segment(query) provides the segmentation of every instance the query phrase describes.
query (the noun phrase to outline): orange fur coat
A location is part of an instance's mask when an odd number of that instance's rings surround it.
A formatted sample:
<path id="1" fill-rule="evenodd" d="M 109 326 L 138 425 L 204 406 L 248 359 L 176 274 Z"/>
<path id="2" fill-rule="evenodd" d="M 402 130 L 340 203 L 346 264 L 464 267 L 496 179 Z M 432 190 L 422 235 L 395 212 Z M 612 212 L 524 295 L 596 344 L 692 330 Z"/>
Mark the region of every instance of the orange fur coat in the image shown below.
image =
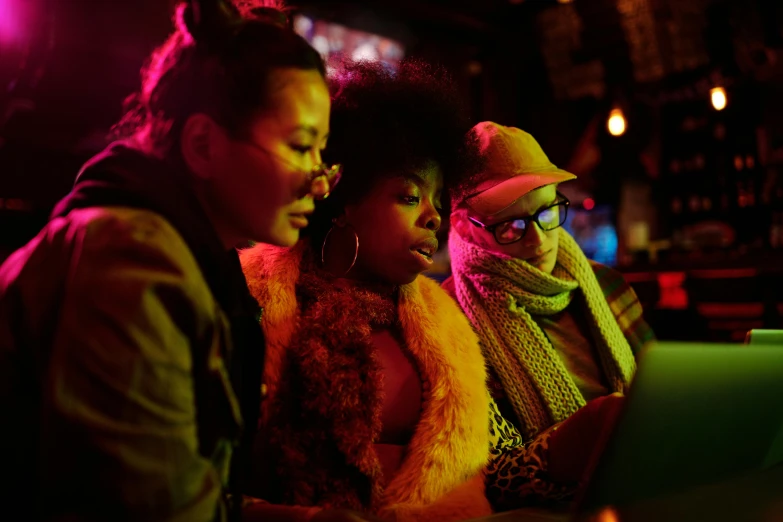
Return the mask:
<path id="1" fill-rule="evenodd" d="M 255 467 L 258 471 L 256 495 L 276 503 L 350 508 L 374 512 L 385 519 L 399 521 L 419 520 L 458 521 L 492 513 L 485 494 L 483 471 L 489 459 L 489 408 L 485 364 L 474 331 L 456 304 L 434 281 L 421 277 L 399 289 L 395 307 L 384 307 L 379 296 L 367 290 L 338 288 L 316 267 L 304 241 L 292 250 L 260 245 L 243 252 L 241 258 L 250 290 L 264 310 L 262 324 L 268 341 L 264 377 L 266 396 L 263 402 Z M 373 445 L 381 429 L 382 374 L 370 340 L 372 327 L 389 319 L 400 331 L 421 375 L 424 394 L 421 416 L 401 467 L 393 477 L 383 477 Z"/>

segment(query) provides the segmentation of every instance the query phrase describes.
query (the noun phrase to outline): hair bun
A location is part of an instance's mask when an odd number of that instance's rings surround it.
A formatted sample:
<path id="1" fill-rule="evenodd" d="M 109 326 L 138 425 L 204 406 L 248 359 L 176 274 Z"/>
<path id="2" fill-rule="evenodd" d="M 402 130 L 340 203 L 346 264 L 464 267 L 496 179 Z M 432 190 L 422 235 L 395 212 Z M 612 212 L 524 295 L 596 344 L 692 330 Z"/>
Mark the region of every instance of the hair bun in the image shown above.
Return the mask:
<path id="1" fill-rule="evenodd" d="M 198 45 L 213 46 L 225 40 L 241 24 L 243 20 L 239 12 L 229 0 L 191 0 L 180 5 L 177 11 L 177 25 L 191 36 Z"/>
<path id="2" fill-rule="evenodd" d="M 278 26 L 284 28 L 292 28 L 292 21 L 289 13 L 290 9 L 286 5 L 285 0 L 234 0 L 235 5 L 243 17 L 253 20 Z"/>

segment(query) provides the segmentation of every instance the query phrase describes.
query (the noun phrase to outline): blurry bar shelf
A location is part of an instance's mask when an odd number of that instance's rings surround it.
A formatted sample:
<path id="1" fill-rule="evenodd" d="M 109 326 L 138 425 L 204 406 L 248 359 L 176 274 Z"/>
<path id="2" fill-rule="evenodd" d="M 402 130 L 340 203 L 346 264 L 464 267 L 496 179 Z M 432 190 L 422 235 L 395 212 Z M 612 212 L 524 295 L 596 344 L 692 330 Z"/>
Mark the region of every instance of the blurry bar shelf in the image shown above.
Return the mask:
<path id="1" fill-rule="evenodd" d="M 685 252 L 668 252 L 658 263 L 640 262 L 618 268 L 636 291 L 649 322 L 660 338 L 701 341 L 742 342 L 750 328 L 783 328 L 783 266 L 783 250 L 748 249 L 744 252 L 716 251 L 702 252 L 695 256 Z"/>
<path id="2" fill-rule="evenodd" d="M 695 256 L 674 254 L 663 256 L 667 258 L 655 263 L 644 261 L 639 261 L 626 265 L 622 265 L 616 268 L 628 277 L 632 277 L 636 274 L 686 271 L 704 277 L 720 278 L 729 277 L 749 277 L 763 272 L 768 273 L 776 273 L 783 272 L 783 250 L 763 250 L 751 250 L 745 253 L 707 252 Z"/>

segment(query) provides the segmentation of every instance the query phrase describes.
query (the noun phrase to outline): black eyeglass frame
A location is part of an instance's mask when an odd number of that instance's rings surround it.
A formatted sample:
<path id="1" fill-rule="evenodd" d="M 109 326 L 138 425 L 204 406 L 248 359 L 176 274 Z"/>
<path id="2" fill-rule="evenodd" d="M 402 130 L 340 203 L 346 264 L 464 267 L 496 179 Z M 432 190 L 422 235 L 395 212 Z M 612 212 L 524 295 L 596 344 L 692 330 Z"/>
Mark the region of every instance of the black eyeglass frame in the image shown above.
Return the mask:
<path id="1" fill-rule="evenodd" d="M 553 204 L 539 210 L 530 216 L 524 217 L 515 217 L 491 225 L 487 225 L 472 217 L 468 216 L 468 220 L 475 226 L 483 229 L 492 234 L 495 240 L 498 244 L 505 245 L 512 244 L 519 241 L 524 238 L 531 226 L 531 222 L 535 223 L 543 231 L 550 231 L 563 226 L 567 218 L 567 214 L 570 204 L 570 200 L 558 193 L 558 200 Z M 520 220 L 525 222 L 525 228 L 522 234 L 517 238 L 511 241 L 504 242 L 499 239 L 496 232 L 500 226 L 511 222 Z M 548 210 L 559 206 L 563 206 L 560 216 L 560 220 L 558 224 L 550 228 L 546 228 L 539 220 L 540 215 Z"/>

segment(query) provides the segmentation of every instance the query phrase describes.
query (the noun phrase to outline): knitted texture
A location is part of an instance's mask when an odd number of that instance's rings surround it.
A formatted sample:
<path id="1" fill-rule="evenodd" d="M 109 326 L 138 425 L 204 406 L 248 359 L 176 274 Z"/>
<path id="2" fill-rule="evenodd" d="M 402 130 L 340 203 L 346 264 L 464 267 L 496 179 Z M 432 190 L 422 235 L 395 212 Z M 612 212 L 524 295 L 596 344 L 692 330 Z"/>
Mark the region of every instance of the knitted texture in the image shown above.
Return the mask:
<path id="1" fill-rule="evenodd" d="M 485 356 L 497 373 L 521 425 L 524 437 L 530 439 L 554 423 L 563 421 L 586 403 L 548 337 L 536 323 L 532 316 L 551 315 L 563 311 L 571 302 L 577 290 L 583 295 L 602 367 L 613 391 L 625 391 L 633 376 L 636 366 L 633 353 L 607 301 L 589 262 L 572 237 L 562 227 L 558 230 L 559 242 L 557 262 L 552 275 L 542 272 L 525 261 L 492 253 L 463 240 L 453 228 L 450 234 L 449 245 L 457 299 L 479 335 Z"/>

